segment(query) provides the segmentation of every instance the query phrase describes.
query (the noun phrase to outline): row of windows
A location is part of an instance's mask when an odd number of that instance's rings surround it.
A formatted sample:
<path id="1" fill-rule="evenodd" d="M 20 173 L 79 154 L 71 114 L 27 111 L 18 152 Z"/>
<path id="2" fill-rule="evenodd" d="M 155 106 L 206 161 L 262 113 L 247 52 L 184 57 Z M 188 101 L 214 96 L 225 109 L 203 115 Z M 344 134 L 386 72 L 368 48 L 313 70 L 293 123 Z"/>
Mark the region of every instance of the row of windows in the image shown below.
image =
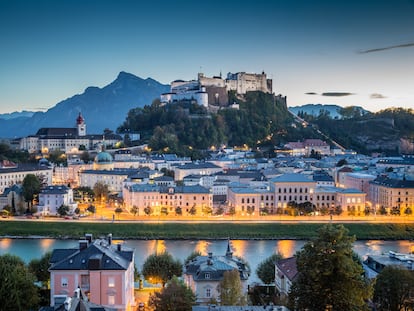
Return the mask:
<path id="1" fill-rule="evenodd" d="M 292 196 L 286 197 L 288 196 L 283 196 L 283 201 L 287 201 L 287 197 L 288 199 L 288 201 L 297 201 L 298 199 L 298 197 L 296 196 Z M 305 197 L 299 196 L 299 201 L 308 201 L 308 197 L 307 195 L 303 196 Z M 278 196 L 278 200 L 281 201 L 282 201 L 282 196 Z"/>
<path id="2" fill-rule="evenodd" d="M 144 199 L 145 200 L 149 199 L 147 200 L 158 200 L 158 196 L 144 196 L 143 200 Z M 202 202 L 203 200 L 204 202 L 205 198 L 203 195 L 201 198 Z M 195 196 L 194 195 L 193 200 L 197 200 L 197 196 Z M 165 199 L 171 199 L 167 196 L 165 196 Z M 182 198 L 181 194 L 179 197 L 180 201 Z M 160 199 L 163 199 L 163 197 L 161 194 Z M 174 199 L 177 199 L 177 196 L 175 196 Z"/>
<path id="3" fill-rule="evenodd" d="M 278 193 L 298 193 L 298 189 L 296 188 L 283 188 L 283 190 L 282 192 L 282 188 L 278 188 Z M 308 192 L 308 188 L 303 188 L 305 189 L 299 188 L 299 193 L 304 193 L 302 192 L 306 193 Z"/>

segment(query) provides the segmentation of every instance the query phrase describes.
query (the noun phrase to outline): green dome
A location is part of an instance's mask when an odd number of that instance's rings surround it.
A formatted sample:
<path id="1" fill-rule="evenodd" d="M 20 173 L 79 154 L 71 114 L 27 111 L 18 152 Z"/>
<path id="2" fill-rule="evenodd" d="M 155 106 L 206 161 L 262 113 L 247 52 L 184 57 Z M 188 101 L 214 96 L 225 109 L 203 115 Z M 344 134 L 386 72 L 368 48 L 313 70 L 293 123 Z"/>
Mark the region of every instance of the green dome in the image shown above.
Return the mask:
<path id="1" fill-rule="evenodd" d="M 102 151 L 97 154 L 94 160 L 95 163 L 112 163 L 112 157 L 109 153 Z"/>

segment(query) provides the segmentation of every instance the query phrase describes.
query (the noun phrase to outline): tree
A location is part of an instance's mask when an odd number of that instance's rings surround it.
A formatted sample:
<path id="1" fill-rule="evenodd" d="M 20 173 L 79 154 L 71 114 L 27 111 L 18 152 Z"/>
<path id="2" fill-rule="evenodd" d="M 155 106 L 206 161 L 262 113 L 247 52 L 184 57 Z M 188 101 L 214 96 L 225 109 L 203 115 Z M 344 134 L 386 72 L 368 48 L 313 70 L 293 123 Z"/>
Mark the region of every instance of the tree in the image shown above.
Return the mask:
<path id="1" fill-rule="evenodd" d="M 27 208 L 28 212 L 31 212 L 31 207 L 32 209 L 33 202 L 35 195 L 39 194 L 40 192 L 41 185 L 39 180 L 37 176 L 33 174 L 27 174 L 23 180 L 22 188 L 23 192 L 23 196 L 25 200 L 27 203 Z"/>
<path id="2" fill-rule="evenodd" d="M 200 251 L 193 251 L 185 260 L 184 265 L 187 265 L 189 262 L 197 257 L 202 255 Z"/>
<path id="3" fill-rule="evenodd" d="M 69 211 L 69 206 L 65 205 L 62 204 L 57 210 L 57 212 L 60 216 L 64 216 L 68 215 Z"/>
<path id="4" fill-rule="evenodd" d="M 151 283 L 156 284 L 161 283 L 164 288 L 165 284 L 175 276 L 181 277 L 182 273 L 182 265 L 180 261 L 173 258 L 172 255 L 167 252 L 164 252 L 160 254 L 153 254 L 149 256 L 146 260 L 143 265 L 142 271 L 142 275 Z"/>
<path id="5" fill-rule="evenodd" d="M 148 206 L 144 208 L 144 213 L 148 216 L 152 214 L 153 213 L 153 209 L 148 205 Z"/>
<path id="6" fill-rule="evenodd" d="M 192 307 L 195 303 L 196 299 L 195 295 L 190 288 L 185 285 L 183 281 L 174 276 L 168 283 L 161 291 L 157 291 L 150 295 L 149 300 L 149 305 L 156 311 L 168 311 L 172 310 L 179 311 L 191 311 Z"/>
<path id="7" fill-rule="evenodd" d="M 49 264 L 51 257 L 52 252 L 47 252 L 39 259 L 33 259 L 29 262 L 28 267 L 29 271 L 34 275 L 37 281 L 42 283 L 42 286 L 46 288 L 48 287 L 48 283 L 50 279 Z"/>
<path id="8" fill-rule="evenodd" d="M 101 201 L 108 196 L 109 191 L 108 186 L 107 184 L 100 182 L 98 182 L 94 185 L 93 190 L 94 194 L 96 199 L 98 199 Z"/>
<path id="9" fill-rule="evenodd" d="M 91 160 L 90 155 L 85 149 L 82 150 L 84 150 L 81 155 L 80 158 L 85 164 L 89 162 Z M 80 148 L 79 150 L 81 150 Z"/>
<path id="10" fill-rule="evenodd" d="M 274 283 L 275 277 L 275 265 L 276 261 L 282 259 L 282 255 L 279 253 L 275 253 L 263 261 L 259 264 L 256 270 L 257 275 L 263 283 L 268 284 Z"/>
<path id="11" fill-rule="evenodd" d="M 17 256 L 7 254 L 0 257 L 0 292 L 1 310 L 6 311 L 13 311 L 37 309 L 37 305 L 39 301 L 38 290 L 34 284 L 35 278 L 33 274 L 29 272 L 23 261 Z"/>
<path id="12" fill-rule="evenodd" d="M 242 305 L 246 305 L 246 298 L 243 293 L 243 289 L 242 284 L 240 279 L 240 275 L 239 270 L 235 269 L 233 270 L 224 272 L 222 281 L 221 281 L 219 286 L 220 292 L 220 298 L 221 304 L 226 306 Z"/>
<path id="13" fill-rule="evenodd" d="M 131 207 L 130 211 L 135 217 L 138 213 L 139 215 L 139 209 L 135 204 L 133 207 Z"/>
<path id="14" fill-rule="evenodd" d="M 123 211 L 121 207 L 117 207 L 114 212 L 116 213 L 118 219 L 119 221 L 119 217 L 120 215 Z"/>
<path id="15" fill-rule="evenodd" d="M 374 295 L 373 299 L 377 306 L 377 310 L 387 310 L 392 311 L 407 310 L 409 303 L 410 292 L 414 289 L 414 272 L 401 267 L 389 265 L 385 267 L 377 276 L 374 288 Z"/>
<path id="16" fill-rule="evenodd" d="M 194 204 L 188 212 L 190 215 L 195 216 L 197 212 L 197 210 L 195 204 Z"/>
<path id="17" fill-rule="evenodd" d="M 86 210 L 91 213 L 94 214 L 96 213 L 96 207 L 93 205 L 89 205 Z"/>
<path id="18" fill-rule="evenodd" d="M 355 240 L 355 237 L 348 236 L 348 230 L 342 225 L 335 225 L 329 224 L 320 228 L 317 237 L 305 244 L 302 250 L 296 253 L 298 275 L 297 279 L 293 282 L 289 296 L 290 308 L 296 310 L 325 310 L 329 308 L 333 310 L 363 310 L 366 306 L 365 300 L 370 296 L 370 286 L 364 281 L 362 264 L 352 250 L 352 245 Z"/>

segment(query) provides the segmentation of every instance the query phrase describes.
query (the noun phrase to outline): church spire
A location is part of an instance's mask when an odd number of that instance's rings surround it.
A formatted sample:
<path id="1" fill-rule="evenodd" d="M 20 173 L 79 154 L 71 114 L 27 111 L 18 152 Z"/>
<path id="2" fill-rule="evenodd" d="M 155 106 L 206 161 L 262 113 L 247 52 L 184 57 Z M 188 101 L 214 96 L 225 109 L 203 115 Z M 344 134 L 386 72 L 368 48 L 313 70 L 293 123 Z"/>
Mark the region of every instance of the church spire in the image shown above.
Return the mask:
<path id="1" fill-rule="evenodd" d="M 230 239 L 228 239 L 227 249 L 226 253 L 226 257 L 227 257 L 231 258 L 233 254 L 232 249 L 231 251 Z"/>

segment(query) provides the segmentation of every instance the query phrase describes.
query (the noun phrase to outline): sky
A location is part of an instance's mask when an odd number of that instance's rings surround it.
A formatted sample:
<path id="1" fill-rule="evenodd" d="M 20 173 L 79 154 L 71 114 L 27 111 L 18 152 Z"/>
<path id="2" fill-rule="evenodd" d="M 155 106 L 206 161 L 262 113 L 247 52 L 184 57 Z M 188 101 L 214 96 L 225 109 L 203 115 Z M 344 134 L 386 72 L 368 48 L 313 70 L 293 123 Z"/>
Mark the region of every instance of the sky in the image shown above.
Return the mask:
<path id="1" fill-rule="evenodd" d="M 225 75 L 230 72 L 266 73 L 273 81 L 273 92 L 287 96 L 288 106 L 298 106 L 310 103 L 335 104 L 345 107 L 355 105 L 374 112 L 391 107 L 414 108 L 414 0 L 257 0 L 253 1 L 225 0 L 146 0 L 0 0 L 0 113 L 28 110 L 33 111 L 44 111 L 65 99 L 81 93 L 89 86 L 103 87 L 116 79 L 119 71 L 125 71 L 145 79 L 150 77 L 166 85 L 177 79 L 189 80 L 197 78 L 197 73 L 202 72 L 207 76 Z"/>

